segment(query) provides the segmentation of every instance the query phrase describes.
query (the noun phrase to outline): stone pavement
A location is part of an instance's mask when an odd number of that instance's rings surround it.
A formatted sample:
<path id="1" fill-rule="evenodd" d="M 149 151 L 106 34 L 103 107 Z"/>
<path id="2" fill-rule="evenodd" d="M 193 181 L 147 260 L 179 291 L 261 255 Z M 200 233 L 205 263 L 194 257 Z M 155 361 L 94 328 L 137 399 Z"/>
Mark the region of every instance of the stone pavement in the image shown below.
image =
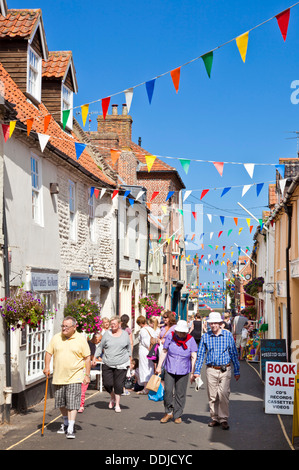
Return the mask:
<path id="1" fill-rule="evenodd" d="M 76 426 L 76 439 L 68 439 L 64 436 L 56 433 L 62 421 L 59 410 L 54 409 L 54 400 L 48 398 L 47 403 L 44 436 L 40 436 L 44 404 L 41 403 L 28 411 L 25 415 L 12 415 L 10 425 L 0 425 L 0 450 L 102 450 L 101 456 L 107 458 L 115 455 L 122 456 L 124 451 L 134 451 L 135 457 L 144 450 L 157 460 L 157 455 L 169 451 L 170 455 L 194 455 L 201 450 L 299 450 L 299 438 L 295 438 L 293 447 L 291 443 L 292 431 L 292 416 L 264 414 L 264 386 L 253 365 L 241 362 L 241 377 L 238 383 L 232 378 L 231 387 L 229 430 L 224 432 L 220 427 L 208 428 L 209 416 L 205 376 L 204 371 L 202 375 L 204 383 L 200 391 L 196 392 L 193 385 L 188 385 L 186 406 L 181 424 L 176 424 L 172 421 L 161 425 L 160 420 L 164 413 L 163 402 L 151 402 L 147 396 L 141 396 L 133 392 L 128 396 L 121 397 L 121 414 L 108 409 L 109 396 L 104 390 L 101 394 L 91 385 L 87 392 L 87 399 L 84 413 L 77 415 Z"/>

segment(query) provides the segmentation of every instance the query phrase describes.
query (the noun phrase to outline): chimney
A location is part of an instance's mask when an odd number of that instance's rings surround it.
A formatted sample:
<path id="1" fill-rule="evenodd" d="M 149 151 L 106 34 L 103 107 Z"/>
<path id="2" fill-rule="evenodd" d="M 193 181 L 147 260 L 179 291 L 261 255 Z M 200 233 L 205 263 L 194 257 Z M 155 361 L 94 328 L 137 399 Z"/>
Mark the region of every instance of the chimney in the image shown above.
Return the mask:
<path id="1" fill-rule="evenodd" d="M 123 106 L 122 110 L 122 114 L 123 116 L 127 116 L 128 114 L 127 105 L 125 104 L 121 105 Z"/>
<path id="2" fill-rule="evenodd" d="M 102 115 L 99 115 L 97 119 L 98 123 L 97 133 L 115 133 L 118 135 L 120 148 L 127 147 L 131 147 L 132 129 L 132 124 L 133 120 L 128 114 L 127 104 L 122 104 L 122 114 L 118 114 L 118 105 L 112 105 L 112 114 L 107 114 L 105 120 Z"/>
<path id="3" fill-rule="evenodd" d="M 113 116 L 117 116 L 118 114 L 118 106 L 117 104 L 113 104 L 112 107 L 112 114 Z"/>

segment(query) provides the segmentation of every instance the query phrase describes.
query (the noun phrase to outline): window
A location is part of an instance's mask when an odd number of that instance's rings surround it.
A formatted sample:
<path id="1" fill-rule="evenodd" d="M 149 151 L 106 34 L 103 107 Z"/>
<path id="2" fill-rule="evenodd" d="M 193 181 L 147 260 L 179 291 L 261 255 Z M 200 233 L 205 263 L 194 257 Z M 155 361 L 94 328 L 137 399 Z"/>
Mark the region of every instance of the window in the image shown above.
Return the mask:
<path id="1" fill-rule="evenodd" d="M 34 98 L 40 102 L 41 100 L 41 91 L 42 61 L 41 57 L 38 56 L 33 49 L 29 45 L 28 50 L 28 57 L 27 88 L 27 92 Z"/>
<path id="2" fill-rule="evenodd" d="M 74 241 L 76 240 L 76 202 L 75 187 L 75 183 L 69 180 L 69 205 L 70 225 L 70 239 Z"/>
<path id="3" fill-rule="evenodd" d="M 62 85 L 62 103 L 61 107 L 62 111 L 66 110 L 70 110 L 69 118 L 68 119 L 66 125 L 69 129 L 72 129 L 73 115 L 73 92 L 68 88 L 64 85 Z M 61 120 L 63 123 L 63 118 L 61 115 Z"/>
<path id="4" fill-rule="evenodd" d="M 89 219 L 89 230 L 90 238 L 92 242 L 96 242 L 96 233 L 95 214 L 94 195 L 92 195 L 92 196 L 88 198 Z"/>
<path id="5" fill-rule="evenodd" d="M 42 223 L 42 209 L 41 198 L 42 200 L 41 193 L 41 167 L 39 159 L 35 156 L 31 156 L 31 175 L 32 197 L 32 219 L 37 223 L 41 225 Z"/>
<path id="6" fill-rule="evenodd" d="M 135 212 L 135 257 L 136 259 L 140 259 L 140 235 L 139 216 L 139 212 Z"/>

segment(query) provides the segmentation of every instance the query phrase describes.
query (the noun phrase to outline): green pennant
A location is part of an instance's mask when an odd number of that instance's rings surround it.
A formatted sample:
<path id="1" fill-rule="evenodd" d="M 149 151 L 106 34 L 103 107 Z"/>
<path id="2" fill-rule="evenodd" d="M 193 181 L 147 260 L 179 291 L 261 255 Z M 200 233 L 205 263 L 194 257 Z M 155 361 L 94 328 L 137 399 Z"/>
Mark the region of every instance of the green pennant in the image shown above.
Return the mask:
<path id="1" fill-rule="evenodd" d="M 182 216 L 183 214 L 183 210 L 182 209 L 178 209 L 178 213 L 179 211 Z"/>
<path id="2" fill-rule="evenodd" d="M 190 164 L 190 160 L 184 159 L 179 159 L 182 166 L 187 176 L 189 168 Z"/>
<path id="3" fill-rule="evenodd" d="M 233 229 L 230 229 L 228 232 L 228 237 L 230 235 Z"/>
<path id="4" fill-rule="evenodd" d="M 65 129 L 67 122 L 69 118 L 70 112 L 71 110 L 69 109 L 67 110 L 63 110 L 62 113 L 62 117 L 63 129 Z"/>
<path id="5" fill-rule="evenodd" d="M 213 60 L 213 51 L 212 51 L 203 55 L 202 58 L 204 62 L 207 73 L 210 79 L 212 66 Z"/>

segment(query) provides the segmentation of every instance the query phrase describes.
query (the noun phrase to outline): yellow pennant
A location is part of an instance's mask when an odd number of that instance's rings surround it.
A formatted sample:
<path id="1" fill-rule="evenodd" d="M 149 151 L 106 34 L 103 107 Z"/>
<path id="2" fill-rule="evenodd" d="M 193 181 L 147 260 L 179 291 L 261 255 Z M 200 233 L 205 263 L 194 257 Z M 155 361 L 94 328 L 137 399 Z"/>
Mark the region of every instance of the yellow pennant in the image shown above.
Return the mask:
<path id="1" fill-rule="evenodd" d="M 14 131 L 16 125 L 16 121 L 10 121 L 9 126 L 9 137 L 11 137 Z"/>
<path id="2" fill-rule="evenodd" d="M 84 127 L 86 123 L 86 119 L 89 111 L 89 105 L 87 104 L 83 105 L 81 107 L 82 117 L 83 125 Z"/>
<path id="3" fill-rule="evenodd" d="M 165 215 L 167 212 L 167 206 L 161 206 L 161 208 Z"/>
<path id="4" fill-rule="evenodd" d="M 186 258 L 186 259 L 189 263 L 190 259 L 190 255 L 189 254 Z"/>
<path id="5" fill-rule="evenodd" d="M 241 232 L 242 232 L 243 228 L 240 228 L 239 231 L 239 236 Z"/>
<path id="6" fill-rule="evenodd" d="M 236 38 L 236 43 L 240 53 L 242 59 L 245 64 L 248 42 L 249 32 L 246 33 L 245 33 Z"/>
<path id="7" fill-rule="evenodd" d="M 156 156 L 150 155 L 146 155 L 145 157 L 148 169 L 148 172 L 150 172 L 156 158 Z"/>
<path id="8" fill-rule="evenodd" d="M 246 218 L 246 219 L 248 226 L 249 227 L 250 227 L 251 219 L 250 218 Z"/>

